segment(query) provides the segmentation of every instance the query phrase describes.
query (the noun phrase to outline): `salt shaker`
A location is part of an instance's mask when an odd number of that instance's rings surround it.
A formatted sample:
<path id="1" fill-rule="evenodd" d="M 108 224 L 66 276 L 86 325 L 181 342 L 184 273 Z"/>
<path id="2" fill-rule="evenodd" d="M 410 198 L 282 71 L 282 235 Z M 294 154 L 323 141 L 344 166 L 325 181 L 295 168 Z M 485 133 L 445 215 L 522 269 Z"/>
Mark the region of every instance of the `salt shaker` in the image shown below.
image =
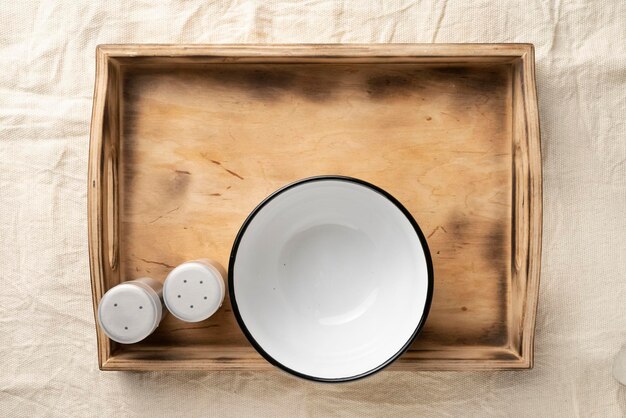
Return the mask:
<path id="1" fill-rule="evenodd" d="M 197 322 L 207 319 L 217 311 L 223 302 L 225 294 L 225 286 L 224 279 L 226 275 L 225 269 L 217 262 L 206 259 L 201 259 L 183 263 L 170 272 L 164 283 L 163 296 L 165 304 L 170 312 L 179 319 L 188 322 Z"/>
<path id="2" fill-rule="evenodd" d="M 98 306 L 98 320 L 102 329 L 109 338 L 123 344 L 131 344 L 141 341 L 151 334 L 159 325 L 163 317 L 162 284 L 154 279 L 146 277 L 125 282 L 114 287 L 105 293 Z"/>

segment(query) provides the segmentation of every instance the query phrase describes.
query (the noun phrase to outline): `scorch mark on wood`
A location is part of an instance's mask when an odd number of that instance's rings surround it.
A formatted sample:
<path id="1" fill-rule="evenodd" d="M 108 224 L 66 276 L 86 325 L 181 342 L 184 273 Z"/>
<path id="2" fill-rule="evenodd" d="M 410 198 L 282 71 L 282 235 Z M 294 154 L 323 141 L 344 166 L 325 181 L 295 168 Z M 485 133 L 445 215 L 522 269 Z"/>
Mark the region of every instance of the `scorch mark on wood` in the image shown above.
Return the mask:
<path id="1" fill-rule="evenodd" d="M 140 257 L 135 257 L 142 261 L 146 263 L 151 264 L 160 265 L 169 268 L 173 268 L 175 267 L 166 263 L 148 260 Z"/>
<path id="2" fill-rule="evenodd" d="M 443 229 L 444 233 L 447 233 L 446 228 L 442 226 L 438 226 L 426 237 L 429 238 L 435 234 L 437 230 L 441 229 L 442 231 Z"/>
<path id="3" fill-rule="evenodd" d="M 235 172 L 224 167 L 219 161 L 213 160 L 211 159 L 210 161 L 214 164 L 219 166 L 221 167 L 230 174 L 242 180 L 244 180 L 244 178 Z"/>
<path id="4" fill-rule="evenodd" d="M 151 224 L 157 221 L 162 218 L 168 214 L 169 214 L 179 209 L 181 207 L 176 207 L 176 208 L 171 210 L 167 212 L 163 215 L 158 216 L 158 217 L 153 220 L 149 222 Z"/>

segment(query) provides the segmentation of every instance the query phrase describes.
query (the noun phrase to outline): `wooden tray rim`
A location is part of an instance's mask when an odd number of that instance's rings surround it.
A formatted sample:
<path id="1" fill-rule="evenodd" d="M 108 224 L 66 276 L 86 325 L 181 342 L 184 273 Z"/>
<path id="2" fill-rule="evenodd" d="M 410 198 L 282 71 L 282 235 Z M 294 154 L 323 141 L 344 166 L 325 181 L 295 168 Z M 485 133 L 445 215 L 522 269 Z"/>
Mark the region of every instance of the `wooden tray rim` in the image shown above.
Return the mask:
<path id="1" fill-rule="evenodd" d="M 541 257 L 542 217 L 542 179 L 540 133 L 535 76 L 534 45 L 527 43 L 477 44 L 223 44 L 202 45 L 140 44 L 106 44 L 96 46 L 96 75 L 90 132 L 88 179 L 88 227 L 90 270 L 94 316 L 100 299 L 104 293 L 104 263 L 107 249 L 103 245 L 102 197 L 103 132 L 109 70 L 109 65 L 116 67 L 125 64 L 128 59 L 147 57 L 169 57 L 175 59 L 215 58 L 223 62 L 330 62 L 340 60 L 354 62 L 416 62 L 447 63 L 468 62 L 493 63 L 520 62 L 526 137 L 528 150 L 528 195 L 526 203 L 528 212 L 528 249 L 525 305 L 522 328 L 521 352 L 509 351 L 500 359 L 473 360 L 461 359 L 441 359 L 421 360 L 401 358 L 387 370 L 483 370 L 532 368 L 535 321 L 538 297 Z M 168 362 L 148 361 L 141 365 L 112 356 L 108 339 L 96 325 L 99 366 L 101 370 L 262 370 L 270 368 L 260 356 L 245 358 L 240 365 L 229 362 L 198 360 Z"/>

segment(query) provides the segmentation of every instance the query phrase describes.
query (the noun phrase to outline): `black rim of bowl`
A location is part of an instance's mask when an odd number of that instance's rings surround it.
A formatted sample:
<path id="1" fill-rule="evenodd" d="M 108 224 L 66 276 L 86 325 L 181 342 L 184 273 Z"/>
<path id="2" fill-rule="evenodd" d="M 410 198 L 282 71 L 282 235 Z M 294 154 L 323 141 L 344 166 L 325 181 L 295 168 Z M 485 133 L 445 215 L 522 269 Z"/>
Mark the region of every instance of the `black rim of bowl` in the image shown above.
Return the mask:
<path id="1" fill-rule="evenodd" d="M 344 382 L 357 380 L 371 375 L 382 370 L 398 358 L 407 350 L 423 328 L 430 310 L 433 294 L 434 280 L 432 259 L 426 239 L 418 224 L 410 213 L 399 201 L 386 191 L 368 182 L 352 177 L 332 175 L 305 178 L 291 183 L 277 190 L 264 199 L 250 214 L 244 222 L 237 235 L 232 248 L 230 256 L 228 274 L 229 296 L 234 314 L 239 325 L 244 334 L 254 348 L 271 364 L 291 374 L 304 379 L 320 382 Z M 392 356 L 384 362 L 370 370 L 353 376 L 334 378 L 327 378 L 312 376 L 294 370 L 284 365 L 267 353 L 253 337 L 247 327 L 240 313 L 238 306 L 234 289 L 234 268 L 238 249 L 241 241 L 248 227 L 257 214 L 271 201 L 278 196 L 288 190 L 306 183 L 329 180 L 334 181 L 343 181 L 364 186 L 380 194 L 396 206 L 410 222 L 420 240 L 426 261 L 428 274 L 428 286 L 425 304 L 421 318 L 414 331 L 405 344 Z"/>

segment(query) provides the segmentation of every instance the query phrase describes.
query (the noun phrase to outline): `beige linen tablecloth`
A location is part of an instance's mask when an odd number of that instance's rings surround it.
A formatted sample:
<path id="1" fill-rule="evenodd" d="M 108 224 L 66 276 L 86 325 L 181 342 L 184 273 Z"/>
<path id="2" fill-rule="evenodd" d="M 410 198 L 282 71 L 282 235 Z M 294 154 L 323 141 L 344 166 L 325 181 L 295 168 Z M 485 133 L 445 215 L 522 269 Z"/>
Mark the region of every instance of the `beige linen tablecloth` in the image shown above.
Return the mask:
<path id="1" fill-rule="evenodd" d="M 147 1 L 5 1 L 0 4 L 0 416 L 291 416 L 623 416 L 626 412 L 626 390 L 611 377 L 612 358 L 626 339 L 626 2 L 622 1 L 385 1 L 290 1 L 166 2 L 154 7 Z M 535 43 L 544 171 L 544 226 L 543 259 L 536 339 L 536 365 L 532 371 L 500 372 L 383 372 L 365 380 L 341 385 L 318 384 L 296 379 L 280 372 L 251 372 L 119 373 L 98 371 L 88 268 L 86 191 L 88 136 L 94 79 L 95 45 L 102 43 L 262 43 L 527 42 Z"/>

